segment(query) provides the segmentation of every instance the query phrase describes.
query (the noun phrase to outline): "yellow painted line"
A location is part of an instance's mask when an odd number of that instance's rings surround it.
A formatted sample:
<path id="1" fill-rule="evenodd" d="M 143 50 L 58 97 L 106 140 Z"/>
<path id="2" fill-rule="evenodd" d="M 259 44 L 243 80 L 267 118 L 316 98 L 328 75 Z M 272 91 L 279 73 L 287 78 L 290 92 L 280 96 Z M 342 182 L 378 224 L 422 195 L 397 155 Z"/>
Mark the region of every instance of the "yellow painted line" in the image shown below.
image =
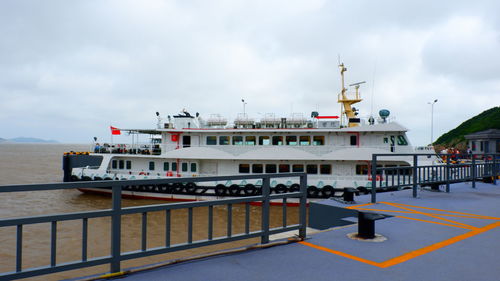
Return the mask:
<path id="1" fill-rule="evenodd" d="M 449 222 L 449 223 L 456 224 L 472 228 L 476 228 L 476 227 L 462 223 L 461 223 L 451 220 L 443 218 L 440 217 L 429 213 L 422 212 L 408 208 L 400 206 L 397 205 L 399 204 L 387 202 L 380 202 L 394 207 L 395 207 L 410 211 L 413 211 L 414 213 L 423 215 L 438 219 Z"/>
<path id="2" fill-rule="evenodd" d="M 462 226 L 454 224 L 449 224 L 438 222 L 427 220 L 402 216 L 396 216 L 394 217 L 401 218 L 418 221 L 429 223 L 438 224 L 453 227 L 461 228 L 470 230 L 479 229 L 476 227 L 470 227 Z"/>
<path id="3" fill-rule="evenodd" d="M 440 242 L 406 253 L 397 257 L 387 260 L 383 262 L 376 262 L 356 256 L 352 255 L 339 251 L 334 250 L 303 241 L 298 243 L 316 249 L 334 254 L 377 267 L 382 268 L 387 268 L 396 265 L 437 250 L 450 245 L 474 236 L 485 232 L 500 226 L 500 221 L 481 228 L 476 229 Z"/>
<path id="4" fill-rule="evenodd" d="M 449 213 L 457 214 L 466 215 L 472 216 L 479 217 L 491 218 L 500 219 L 500 218 L 491 217 L 489 216 L 485 216 L 474 214 L 461 212 L 444 210 L 442 209 L 433 208 L 418 206 L 411 205 L 399 203 L 396 204 L 398 205 L 412 207 L 422 209 L 424 209 L 438 211 Z"/>

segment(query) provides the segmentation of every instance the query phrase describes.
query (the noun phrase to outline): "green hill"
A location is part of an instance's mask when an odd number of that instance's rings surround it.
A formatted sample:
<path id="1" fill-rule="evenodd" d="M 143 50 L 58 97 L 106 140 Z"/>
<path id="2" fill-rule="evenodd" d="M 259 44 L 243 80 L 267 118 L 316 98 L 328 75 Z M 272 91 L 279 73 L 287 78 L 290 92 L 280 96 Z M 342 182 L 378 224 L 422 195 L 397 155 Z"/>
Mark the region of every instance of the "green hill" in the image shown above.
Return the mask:
<path id="1" fill-rule="evenodd" d="M 451 147 L 455 147 L 462 148 L 466 146 L 464 135 L 465 135 L 489 129 L 500 129 L 500 107 L 493 107 L 468 120 L 464 122 L 454 129 L 444 134 L 437 139 L 433 144 L 437 146 Z"/>

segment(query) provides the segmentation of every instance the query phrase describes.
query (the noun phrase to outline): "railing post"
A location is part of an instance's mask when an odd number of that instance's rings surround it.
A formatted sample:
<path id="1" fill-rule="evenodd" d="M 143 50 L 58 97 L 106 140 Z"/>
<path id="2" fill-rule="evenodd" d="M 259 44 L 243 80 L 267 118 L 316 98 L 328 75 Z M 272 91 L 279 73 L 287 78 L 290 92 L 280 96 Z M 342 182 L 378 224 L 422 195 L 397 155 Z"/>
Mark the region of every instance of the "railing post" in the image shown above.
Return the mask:
<path id="1" fill-rule="evenodd" d="M 450 191 L 450 159 L 452 154 L 448 154 L 446 162 L 446 192 L 449 193 Z"/>
<path id="2" fill-rule="evenodd" d="M 110 266 L 110 271 L 113 273 L 120 272 L 121 270 L 120 262 L 121 262 L 120 256 L 121 252 L 121 198 L 122 186 L 117 184 L 112 186 L 112 208 L 111 225 L 111 256 L 112 260 Z"/>
<path id="3" fill-rule="evenodd" d="M 269 223 L 270 201 L 269 197 L 270 193 L 270 179 L 269 177 L 265 177 L 264 179 L 263 177 L 262 194 L 263 198 L 262 205 L 262 231 L 263 233 L 261 237 L 261 244 L 265 244 L 269 242 Z"/>
<path id="4" fill-rule="evenodd" d="M 497 173 L 496 155 L 497 156 L 496 154 L 492 154 L 492 170 L 493 184 L 496 185 Z"/>
<path id="5" fill-rule="evenodd" d="M 377 165 L 376 164 L 377 160 L 377 156 L 376 155 L 372 155 L 371 170 L 372 182 L 371 187 L 372 185 L 371 194 L 371 203 L 376 203 L 376 169 Z"/>
<path id="6" fill-rule="evenodd" d="M 475 156 L 473 153 L 471 156 L 472 158 L 471 169 L 472 184 L 472 188 L 476 188 L 476 165 Z"/>
<path id="7" fill-rule="evenodd" d="M 413 193 L 412 191 L 413 198 L 417 198 L 417 194 L 418 176 L 418 155 L 414 154 L 413 157 Z"/>
<path id="8" fill-rule="evenodd" d="M 303 240 L 305 239 L 307 234 L 306 232 L 307 224 L 306 226 L 307 221 L 306 220 L 307 212 L 306 208 L 307 200 L 307 174 L 303 174 L 305 175 L 300 176 L 300 191 L 301 195 L 300 199 L 299 216 L 299 226 L 300 224 L 299 233 L 299 237 L 302 241 Z"/>

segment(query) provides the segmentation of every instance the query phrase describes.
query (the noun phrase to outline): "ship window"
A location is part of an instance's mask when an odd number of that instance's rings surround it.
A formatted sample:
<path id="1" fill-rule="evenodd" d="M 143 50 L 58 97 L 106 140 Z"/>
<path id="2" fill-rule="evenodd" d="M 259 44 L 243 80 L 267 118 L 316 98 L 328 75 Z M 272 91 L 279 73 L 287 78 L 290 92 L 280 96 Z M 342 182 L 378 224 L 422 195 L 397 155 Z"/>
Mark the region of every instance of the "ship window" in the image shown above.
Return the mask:
<path id="1" fill-rule="evenodd" d="M 350 145 L 357 145 L 357 136 L 355 135 L 351 135 L 350 138 Z"/>
<path id="2" fill-rule="evenodd" d="M 356 165 L 356 174 L 359 175 L 367 175 L 368 173 L 368 165 Z"/>
<path id="3" fill-rule="evenodd" d="M 252 167 L 252 173 L 263 173 L 263 165 L 261 164 L 253 164 Z"/>
<path id="4" fill-rule="evenodd" d="M 304 172 L 304 165 L 300 164 L 296 164 L 292 165 L 292 172 Z"/>
<path id="5" fill-rule="evenodd" d="M 149 170 L 155 170 L 155 162 L 151 161 L 149 163 Z"/>
<path id="6" fill-rule="evenodd" d="M 256 145 L 256 137 L 254 136 L 246 136 L 245 139 L 245 144 L 248 145 Z"/>
<path id="7" fill-rule="evenodd" d="M 290 165 L 286 164 L 280 164 L 279 167 L 279 173 L 289 173 L 290 171 Z"/>
<path id="8" fill-rule="evenodd" d="M 176 162 L 172 162 L 172 171 L 177 171 L 177 163 Z"/>
<path id="9" fill-rule="evenodd" d="M 383 143 L 388 143 L 388 137 L 384 137 L 383 139 Z"/>
<path id="10" fill-rule="evenodd" d="M 196 172 L 197 170 L 197 164 L 195 163 L 191 163 L 191 172 Z"/>
<path id="11" fill-rule="evenodd" d="M 219 136 L 219 145 L 229 145 L 230 143 L 230 137 L 228 136 Z"/>
<path id="12" fill-rule="evenodd" d="M 283 137 L 281 136 L 273 136 L 272 139 L 272 145 L 283 145 Z"/>
<path id="13" fill-rule="evenodd" d="M 112 163 L 112 167 L 113 169 L 117 169 L 117 160 L 113 160 Z"/>
<path id="14" fill-rule="evenodd" d="M 317 165 L 306 165 L 306 170 L 307 174 L 316 174 L 318 173 L 318 169 Z"/>
<path id="15" fill-rule="evenodd" d="M 124 169 L 124 160 L 119 160 L 119 169 Z"/>
<path id="16" fill-rule="evenodd" d="M 233 145 L 243 145 L 243 137 L 241 136 L 233 136 Z"/>
<path id="17" fill-rule="evenodd" d="M 182 163 L 181 167 L 182 171 L 183 172 L 187 172 L 188 170 L 188 163 Z"/>
<path id="18" fill-rule="evenodd" d="M 475 141 L 471 141 L 472 146 L 471 150 L 472 148 L 472 151 L 476 151 L 476 142 Z"/>
<path id="19" fill-rule="evenodd" d="M 408 143 L 404 136 L 400 135 L 398 136 L 397 137 L 397 143 L 398 145 L 402 145 L 404 146 L 408 145 Z"/>
<path id="20" fill-rule="evenodd" d="M 331 165 L 327 164 L 322 164 L 324 165 L 320 165 L 320 174 L 331 174 Z"/>
<path id="21" fill-rule="evenodd" d="M 286 145 L 297 145 L 297 136 L 286 136 Z"/>
<path id="22" fill-rule="evenodd" d="M 310 145 L 310 136 L 300 136 L 299 139 L 299 144 L 302 145 Z"/>
<path id="23" fill-rule="evenodd" d="M 259 145 L 270 145 L 271 143 L 270 141 L 270 137 L 268 136 L 260 136 L 259 139 Z"/>
<path id="24" fill-rule="evenodd" d="M 164 171 L 168 171 L 169 169 L 169 164 L 171 163 L 167 162 L 164 162 L 163 165 L 163 169 Z"/>
<path id="25" fill-rule="evenodd" d="M 130 169 L 128 170 L 132 169 L 132 164 L 130 160 L 127 160 L 126 163 L 126 169 Z"/>
<path id="26" fill-rule="evenodd" d="M 388 175 L 393 175 L 397 174 L 397 170 L 394 168 L 398 166 L 396 165 L 387 165 L 384 167 L 388 168 L 392 168 L 391 169 L 385 170 L 385 174 Z"/>
<path id="27" fill-rule="evenodd" d="M 250 173 L 250 165 L 248 164 L 239 164 L 239 173 Z"/>
<path id="28" fill-rule="evenodd" d="M 215 145 L 217 144 L 217 140 L 216 136 L 207 136 L 206 139 L 206 144 L 209 145 Z"/>
<path id="29" fill-rule="evenodd" d="M 313 136 L 313 145 L 324 145 L 325 141 L 324 143 L 325 137 L 323 136 Z"/>
<path id="30" fill-rule="evenodd" d="M 265 172 L 268 173 L 276 173 L 277 171 L 276 165 L 274 164 L 266 164 L 265 168 Z"/>

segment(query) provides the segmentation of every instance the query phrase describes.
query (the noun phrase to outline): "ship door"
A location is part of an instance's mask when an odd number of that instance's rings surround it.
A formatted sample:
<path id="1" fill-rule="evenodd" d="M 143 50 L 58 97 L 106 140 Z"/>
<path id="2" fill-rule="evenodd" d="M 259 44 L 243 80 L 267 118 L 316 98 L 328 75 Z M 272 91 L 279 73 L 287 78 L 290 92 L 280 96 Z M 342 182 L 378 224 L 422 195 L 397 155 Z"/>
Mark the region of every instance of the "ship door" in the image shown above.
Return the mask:
<path id="1" fill-rule="evenodd" d="M 192 135 L 194 136 L 191 136 L 191 146 L 196 147 L 200 145 L 200 137 L 196 135 Z"/>
<path id="2" fill-rule="evenodd" d="M 187 135 L 186 135 L 184 136 L 183 137 L 183 147 L 190 147 L 191 145 L 191 136 Z"/>

